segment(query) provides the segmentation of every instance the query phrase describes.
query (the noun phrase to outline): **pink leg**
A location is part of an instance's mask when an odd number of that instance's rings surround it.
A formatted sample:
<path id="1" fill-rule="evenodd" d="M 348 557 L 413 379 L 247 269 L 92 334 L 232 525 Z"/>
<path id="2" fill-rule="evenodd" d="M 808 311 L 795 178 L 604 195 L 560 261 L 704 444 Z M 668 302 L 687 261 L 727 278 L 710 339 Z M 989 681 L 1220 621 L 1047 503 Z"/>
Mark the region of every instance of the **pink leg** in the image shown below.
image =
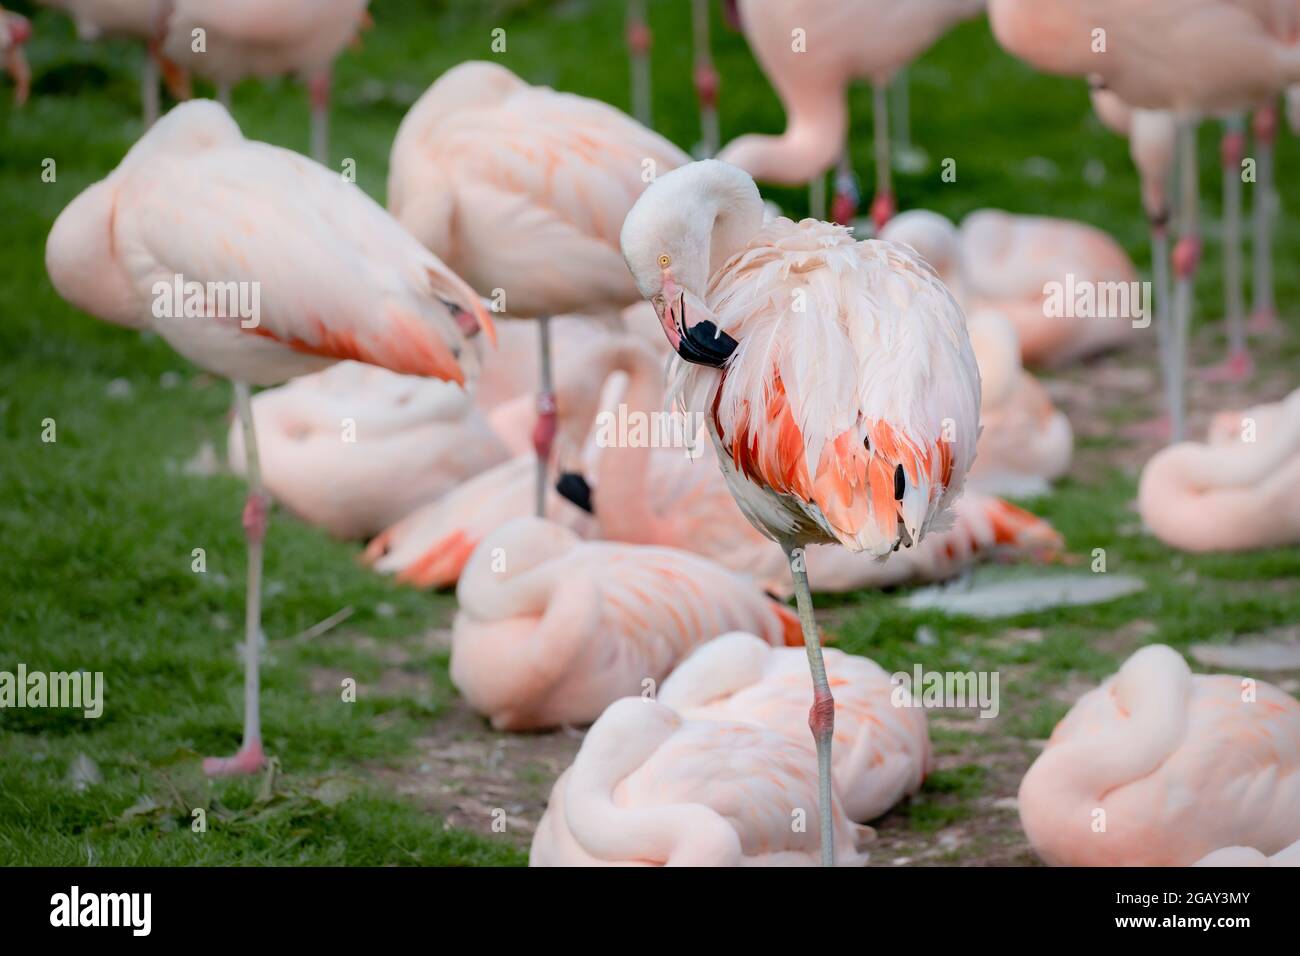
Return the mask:
<path id="1" fill-rule="evenodd" d="M 846 147 L 836 171 L 834 179 L 834 190 L 831 207 L 832 221 L 844 225 L 851 225 L 856 215 L 860 196 L 860 189 L 850 161 L 848 148 Z"/>
<path id="2" fill-rule="evenodd" d="M 1272 246 L 1272 224 L 1274 181 L 1274 149 L 1277 127 L 1277 109 L 1271 105 L 1254 113 L 1252 125 L 1256 146 L 1257 177 L 1253 190 L 1253 247 L 1252 314 L 1249 325 L 1250 332 L 1273 333 L 1280 329 L 1276 314 L 1273 291 Z"/>
<path id="3" fill-rule="evenodd" d="M 203 771 L 209 776 L 228 776 L 256 773 L 264 767 L 266 762 L 261 739 L 259 702 L 260 694 L 261 588 L 263 548 L 270 502 L 262 488 L 249 389 L 247 383 L 235 382 L 236 404 L 243 428 L 249 489 L 242 517 L 248 551 L 248 574 L 246 603 L 244 731 L 241 749 L 231 757 L 210 757 L 203 760 Z"/>
<path id="4" fill-rule="evenodd" d="M 873 90 L 874 137 L 877 187 L 870 209 L 871 216 L 877 236 L 896 212 L 896 203 L 892 186 L 892 155 L 889 142 L 888 105 L 888 87 L 883 84 L 875 84 Z"/>
<path id="5" fill-rule="evenodd" d="M 552 383 L 549 325 L 549 317 L 540 317 L 538 321 L 541 341 L 541 385 L 537 401 L 538 416 L 533 435 L 534 448 L 537 456 L 536 511 L 537 517 L 544 517 L 548 490 L 549 465 L 553 446 L 558 427 L 557 405 Z"/>
<path id="6" fill-rule="evenodd" d="M 1201 371 L 1198 377 L 1209 382 L 1238 382 L 1252 375 L 1253 363 L 1246 347 L 1242 295 L 1241 232 L 1241 163 L 1245 150 L 1245 137 L 1238 120 L 1236 125 L 1228 125 L 1221 142 L 1224 188 L 1224 223 L 1223 252 L 1226 320 L 1229 344 L 1228 355 L 1224 362 Z"/>

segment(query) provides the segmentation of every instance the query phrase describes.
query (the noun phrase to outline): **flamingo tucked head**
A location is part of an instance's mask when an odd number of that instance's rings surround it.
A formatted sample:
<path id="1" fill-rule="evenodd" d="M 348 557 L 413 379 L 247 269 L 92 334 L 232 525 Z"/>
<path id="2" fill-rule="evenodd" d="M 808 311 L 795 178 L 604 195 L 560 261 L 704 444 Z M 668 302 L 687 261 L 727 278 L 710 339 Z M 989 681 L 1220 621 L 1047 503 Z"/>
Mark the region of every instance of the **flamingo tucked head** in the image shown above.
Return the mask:
<path id="1" fill-rule="evenodd" d="M 689 363 L 721 368 L 738 344 L 721 326 L 705 300 L 710 277 L 761 228 L 764 208 L 753 180 L 739 168 L 710 159 L 687 165 L 659 177 L 641 196 L 626 217 L 620 238 L 624 257 L 642 295 L 652 303 L 672 347 Z"/>

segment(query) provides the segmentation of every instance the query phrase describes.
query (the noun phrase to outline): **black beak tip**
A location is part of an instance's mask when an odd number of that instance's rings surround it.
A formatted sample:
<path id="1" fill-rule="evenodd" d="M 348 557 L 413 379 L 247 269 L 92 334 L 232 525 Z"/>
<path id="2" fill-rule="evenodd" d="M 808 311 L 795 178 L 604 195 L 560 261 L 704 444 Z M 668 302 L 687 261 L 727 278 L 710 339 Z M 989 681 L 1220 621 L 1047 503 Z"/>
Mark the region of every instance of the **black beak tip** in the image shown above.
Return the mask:
<path id="1" fill-rule="evenodd" d="M 577 473 L 567 472 L 561 474 L 555 485 L 557 493 L 563 498 L 589 514 L 594 514 L 591 489 L 584 476 Z"/>
<path id="2" fill-rule="evenodd" d="M 712 321 L 705 320 L 688 329 L 679 341 L 678 353 L 685 361 L 716 368 L 721 368 L 737 347 L 737 341 L 725 332 L 719 331 Z"/>

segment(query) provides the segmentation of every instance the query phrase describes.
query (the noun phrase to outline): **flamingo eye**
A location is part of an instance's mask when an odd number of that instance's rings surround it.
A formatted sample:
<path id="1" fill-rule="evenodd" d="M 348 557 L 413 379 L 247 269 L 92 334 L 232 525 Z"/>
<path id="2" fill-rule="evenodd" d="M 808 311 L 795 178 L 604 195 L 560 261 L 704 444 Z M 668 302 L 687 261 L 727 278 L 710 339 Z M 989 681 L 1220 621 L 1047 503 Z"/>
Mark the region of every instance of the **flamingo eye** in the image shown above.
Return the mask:
<path id="1" fill-rule="evenodd" d="M 671 258 L 666 254 L 661 254 L 658 258 L 658 263 L 661 268 L 667 268 L 671 263 Z"/>

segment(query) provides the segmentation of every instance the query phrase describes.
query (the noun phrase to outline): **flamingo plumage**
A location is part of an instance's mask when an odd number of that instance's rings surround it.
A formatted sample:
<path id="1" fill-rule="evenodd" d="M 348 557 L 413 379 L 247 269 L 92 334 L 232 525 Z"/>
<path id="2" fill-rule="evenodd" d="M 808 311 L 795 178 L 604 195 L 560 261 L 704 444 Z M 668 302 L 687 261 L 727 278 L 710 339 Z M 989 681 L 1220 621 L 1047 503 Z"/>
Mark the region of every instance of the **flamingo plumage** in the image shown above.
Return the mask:
<path id="1" fill-rule="evenodd" d="M 31 35 L 30 21 L 25 17 L 0 7 L 0 61 L 15 85 L 14 101 L 17 106 L 22 106 L 30 95 L 31 71 L 23 48 Z"/>
<path id="2" fill-rule="evenodd" d="M 671 708 L 652 700 L 628 698 L 612 703 L 589 730 L 572 765 L 557 779 L 530 848 L 530 866 L 727 866 L 812 865 L 816 863 L 818 822 L 817 781 L 810 769 L 809 746 L 761 726 L 743 723 L 685 719 Z M 829 826 L 843 850 L 837 862 L 843 866 L 863 865 L 867 858 L 854 847 L 863 831 L 850 824 L 837 799 L 832 799 Z"/>
<path id="3" fill-rule="evenodd" d="M 472 708 L 488 716 L 497 729 L 519 730 L 588 723 L 619 697 L 640 694 L 664 678 L 694 647 L 730 630 L 748 630 L 774 645 L 799 639 L 793 614 L 766 596 L 751 580 L 683 550 L 581 540 L 572 531 L 544 519 L 525 517 L 513 520 L 486 537 L 470 557 L 456 589 L 459 608 L 452 630 L 451 678 Z"/>
<path id="4" fill-rule="evenodd" d="M 264 762 L 258 706 L 261 558 L 267 506 L 258 466 L 249 384 L 275 384 L 344 359 L 357 359 L 398 371 L 464 383 L 477 372 L 478 359 L 467 335 L 481 326 L 490 336 L 491 320 L 469 288 L 359 189 L 299 154 L 244 138 L 229 114 L 217 103 L 199 100 L 177 106 L 149 130 L 108 177 L 86 189 L 60 213 L 46 243 L 46 267 L 54 287 L 67 302 L 99 318 L 132 328 L 151 328 L 181 354 L 205 369 L 232 379 L 245 438 L 249 492 L 243 518 L 250 553 L 246 628 L 244 744 L 234 758 L 209 758 L 204 766 L 212 774 L 255 772 Z M 180 301 L 173 291 L 184 283 L 199 283 L 199 292 Z M 255 307 L 235 310 L 235 301 Z"/>
<path id="5" fill-rule="evenodd" d="M 828 679 L 834 688 L 836 713 L 834 772 L 836 792 L 847 816 L 860 824 L 879 817 L 905 797 L 918 791 L 932 763 L 925 710 L 911 704 L 909 692 L 893 683 L 889 673 L 869 659 L 828 648 L 825 657 Z M 723 635 L 697 648 L 662 684 L 657 699 L 689 719 L 732 721 L 761 725 L 806 744 L 806 707 L 813 686 L 804 654 L 796 648 L 775 648 L 751 634 L 737 632 Z"/>
<path id="6" fill-rule="evenodd" d="M 817 743 L 824 863 L 833 863 L 834 838 L 829 829 L 834 705 L 822 662 L 802 548 L 810 544 L 837 544 L 883 558 L 896 548 L 917 544 L 955 501 L 975 454 L 980 396 L 980 376 L 961 310 L 936 275 L 909 247 L 881 241 L 855 242 L 847 228 L 811 220 L 763 222 L 763 203 L 749 174 L 722 161 L 702 161 L 659 177 L 629 214 L 622 233 L 623 254 L 642 294 L 655 305 L 669 340 L 681 358 L 673 364 L 673 396 L 687 409 L 705 417 L 722 471 L 743 514 L 788 555 L 816 692 L 810 722 Z"/>
<path id="7" fill-rule="evenodd" d="M 390 154 L 388 208 L 415 236 L 511 316 L 538 319 L 541 342 L 541 388 L 538 397 L 536 512 L 542 514 L 557 416 L 550 364 L 549 317 L 566 313 L 613 314 L 637 301 L 637 291 L 621 262 L 617 238 L 625 215 L 651 179 L 686 162 L 688 157 L 673 144 L 606 103 L 529 84 L 498 64 L 470 61 L 448 70 L 421 97 L 402 120 Z"/>
<path id="8" fill-rule="evenodd" d="M 1229 675 L 1193 675 L 1183 657 L 1165 645 L 1150 645 L 1134 653 L 1115 675 L 1081 698 L 1054 730 L 1048 744 L 1021 782 L 1018 799 L 1021 821 L 1032 847 L 1048 864 L 1081 866 L 1187 866 L 1224 847 L 1247 846 L 1266 854 L 1277 853 L 1300 838 L 1300 702 L 1268 683 Z"/>

